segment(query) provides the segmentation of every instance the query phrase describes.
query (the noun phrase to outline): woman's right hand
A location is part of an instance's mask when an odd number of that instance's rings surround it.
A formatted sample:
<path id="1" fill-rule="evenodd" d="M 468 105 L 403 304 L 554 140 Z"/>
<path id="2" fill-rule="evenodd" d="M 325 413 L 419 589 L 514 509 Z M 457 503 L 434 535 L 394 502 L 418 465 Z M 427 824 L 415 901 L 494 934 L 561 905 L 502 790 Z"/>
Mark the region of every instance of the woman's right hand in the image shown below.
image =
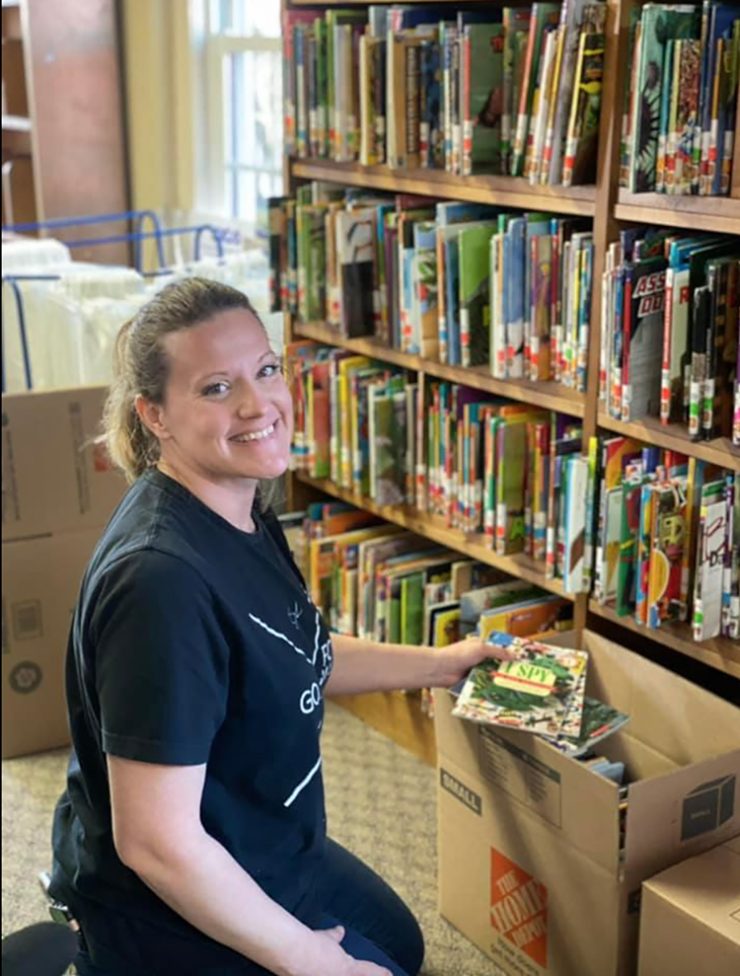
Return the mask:
<path id="1" fill-rule="evenodd" d="M 304 976 L 393 976 L 389 970 L 372 962 L 354 959 L 340 946 L 346 932 L 341 925 L 330 929 L 315 931 L 316 941 L 314 945 L 317 954 L 311 959 L 311 966 L 317 967 L 306 971 Z"/>

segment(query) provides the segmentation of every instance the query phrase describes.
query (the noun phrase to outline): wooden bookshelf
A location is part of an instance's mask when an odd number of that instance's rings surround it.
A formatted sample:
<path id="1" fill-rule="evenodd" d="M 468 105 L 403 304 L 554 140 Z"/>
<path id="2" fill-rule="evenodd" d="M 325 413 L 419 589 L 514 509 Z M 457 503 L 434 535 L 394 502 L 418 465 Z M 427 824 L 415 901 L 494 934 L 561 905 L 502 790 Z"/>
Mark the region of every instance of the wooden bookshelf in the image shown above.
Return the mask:
<path id="1" fill-rule="evenodd" d="M 740 448 L 733 446 L 729 438 L 719 438 L 709 441 L 695 441 L 691 440 L 685 427 L 679 424 L 663 425 L 658 418 L 648 417 L 636 421 L 626 422 L 616 419 L 601 410 L 598 415 L 598 426 L 604 429 L 667 449 L 677 451 L 684 454 L 733 471 L 740 471 Z"/>
<path id="2" fill-rule="evenodd" d="M 595 209 L 595 188 L 591 186 L 579 186 L 566 189 L 558 186 L 533 187 L 523 178 L 489 175 L 457 177 L 442 171 L 427 169 L 391 169 L 384 165 L 364 166 L 358 163 L 343 163 L 320 159 L 294 159 L 291 168 L 294 176 L 302 179 L 331 181 L 347 185 L 401 193 L 424 195 L 441 198 L 587 217 L 593 217 Z"/>
<path id="3" fill-rule="evenodd" d="M 470 367 L 450 366 L 396 350 L 373 338 L 347 339 L 337 334 L 336 330 L 322 323 L 297 323 L 294 327 L 294 335 L 347 349 L 361 355 L 379 359 L 407 369 L 459 384 L 472 386 L 482 391 L 567 414 L 574 417 L 583 418 L 585 407 L 585 395 L 570 389 L 557 382 L 535 382 L 524 380 L 500 380 L 491 376 L 486 367 Z"/>
<path id="4" fill-rule="evenodd" d="M 693 641 L 689 624 L 664 624 L 656 631 L 637 624 L 631 616 L 618 616 L 613 608 L 600 604 L 592 598 L 589 602 L 589 612 L 631 632 L 639 634 L 648 642 L 658 643 L 734 677 L 740 678 L 740 643 L 721 637 L 701 642 Z"/>
<path id="5" fill-rule="evenodd" d="M 372 190 L 414 194 L 439 199 L 475 202 L 505 207 L 593 218 L 594 245 L 593 285 L 589 331 L 588 384 L 585 393 L 578 393 L 557 383 L 536 383 L 493 379 L 484 367 L 468 369 L 432 362 L 391 348 L 372 338 L 346 339 L 324 323 L 288 321 L 287 338 L 305 338 L 340 347 L 420 373 L 422 383 L 427 376 L 456 382 L 521 402 L 534 404 L 583 419 L 584 448 L 590 436 L 610 431 L 700 459 L 734 471 L 740 471 L 740 452 L 726 437 L 707 442 L 692 442 L 681 425 L 662 426 L 657 417 L 626 423 L 610 417 L 599 402 L 599 374 L 601 283 L 607 249 L 625 225 L 638 223 L 740 235 L 740 120 L 735 145 L 735 163 L 730 197 L 684 197 L 655 194 L 633 194 L 619 188 L 622 94 L 627 80 L 628 29 L 632 0 L 606 0 L 605 56 L 596 184 L 565 189 L 557 186 L 533 187 L 523 179 L 491 175 L 459 177 L 438 170 L 420 169 L 403 170 L 318 159 L 286 159 L 286 186 L 291 193 L 300 181 L 321 180 Z M 443 521 L 409 508 L 379 506 L 327 481 L 310 478 L 301 473 L 293 475 L 294 500 L 327 495 L 358 505 L 390 521 L 563 596 L 562 581 L 545 579 L 541 564 L 524 557 L 497 557 L 484 538 L 447 528 Z M 606 619 L 613 640 L 628 639 L 649 649 L 673 652 L 709 666 L 722 675 L 740 677 L 740 644 L 723 637 L 695 644 L 688 625 L 669 625 L 651 631 L 580 594 L 573 599 L 575 626 L 602 625 Z M 311 0 L 293 0 L 290 7 L 366 6 L 358 0 L 334 0 L 320 5 Z M 393 719 L 386 731 L 400 741 Z"/>
<path id="6" fill-rule="evenodd" d="M 352 491 L 338 486 L 329 480 L 312 478 L 298 471 L 294 476 L 303 483 L 320 492 L 334 496 L 373 513 L 386 520 L 457 551 L 471 558 L 495 567 L 511 575 L 524 579 L 567 599 L 572 600 L 574 595 L 565 593 L 561 579 L 546 579 L 542 563 L 524 555 L 498 556 L 480 533 L 465 533 L 460 530 L 447 527 L 441 517 L 427 514 L 410 507 L 381 505 Z"/>

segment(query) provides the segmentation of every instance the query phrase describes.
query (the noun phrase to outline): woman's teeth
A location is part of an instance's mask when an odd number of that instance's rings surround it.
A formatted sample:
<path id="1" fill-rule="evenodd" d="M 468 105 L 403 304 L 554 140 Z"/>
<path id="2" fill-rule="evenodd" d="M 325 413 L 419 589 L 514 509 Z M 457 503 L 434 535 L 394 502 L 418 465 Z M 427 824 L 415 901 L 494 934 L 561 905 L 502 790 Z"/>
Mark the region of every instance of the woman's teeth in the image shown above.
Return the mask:
<path id="1" fill-rule="evenodd" d="M 271 435 L 274 430 L 274 424 L 271 424 L 270 426 L 260 431 L 255 432 L 238 436 L 233 439 L 239 442 L 245 442 L 263 439 Z"/>

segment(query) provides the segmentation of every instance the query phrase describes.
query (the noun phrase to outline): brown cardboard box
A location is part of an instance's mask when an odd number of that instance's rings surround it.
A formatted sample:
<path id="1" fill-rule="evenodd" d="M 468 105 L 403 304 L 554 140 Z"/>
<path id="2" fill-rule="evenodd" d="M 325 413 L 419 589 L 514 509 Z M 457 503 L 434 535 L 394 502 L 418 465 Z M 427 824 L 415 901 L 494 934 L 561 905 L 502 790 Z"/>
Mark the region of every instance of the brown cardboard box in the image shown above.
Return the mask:
<path id="1" fill-rule="evenodd" d="M 639 951 L 639 976 L 695 976 L 700 973 L 715 976 L 736 976 L 740 971 L 740 840 L 735 839 L 671 867 L 643 883 Z"/>
<path id="2" fill-rule="evenodd" d="M 452 696 L 436 691 L 435 719 L 438 751 L 439 904 L 441 913 L 512 976 L 622 976 L 636 972 L 640 890 L 643 879 L 740 833 L 740 710 L 593 632 L 582 632 L 583 646 L 590 652 L 587 692 L 631 715 L 631 720 L 621 731 L 599 743 L 598 751 L 611 759 L 624 760 L 631 775 L 624 852 L 620 852 L 620 799 L 617 785 L 557 751 L 544 740 L 521 731 L 479 725 L 451 716 Z M 550 641 L 572 647 L 579 636 L 571 633 Z"/>
<path id="3" fill-rule="evenodd" d="M 2 540 L 6 540 L 99 526 L 107 521 L 126 489 L 124 478 L 111 464 L 103 447 L 90 442 L 99 435 L 106 386 L 2 395 Z"/>
<path id="4" fill-rule="evenodd" d="M 64 665 L 70 623 L 84 569 L 103 529 L 97 528 L 43 537 L 2 543 L 2 757 L 7 758 L 65 745 L 69 740 L 64 689 Z"/>

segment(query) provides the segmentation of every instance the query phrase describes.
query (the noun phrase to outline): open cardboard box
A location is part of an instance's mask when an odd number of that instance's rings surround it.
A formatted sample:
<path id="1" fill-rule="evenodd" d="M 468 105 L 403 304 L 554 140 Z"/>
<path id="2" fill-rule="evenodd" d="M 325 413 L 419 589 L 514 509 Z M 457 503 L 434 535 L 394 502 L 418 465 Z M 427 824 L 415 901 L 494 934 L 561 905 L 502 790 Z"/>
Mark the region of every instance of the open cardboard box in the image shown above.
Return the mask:
<path id="1" fill-rule="evenodd" d="M 475 724 L 452 716 L 453 698 L 445 691 L 434 692 L 439 779 L 438 787 L 439 903 L 442 914 L 512 976 L 622 976 L 636 971 L 641 881 L 677 862 L 697 854 L 740 833 L 740 710 L 689 682 L 591 631 L 550 636 L 549 643 L 584 647 L 590 654 L 586 692 L 631 715 L 628 725 L 597 745 L 598 753 L 626 763 L 630 782 L 623 846 L 620 841 L 620 803 L 618 785 L 562 754 L 542 739 L 525 732 Z"/>

